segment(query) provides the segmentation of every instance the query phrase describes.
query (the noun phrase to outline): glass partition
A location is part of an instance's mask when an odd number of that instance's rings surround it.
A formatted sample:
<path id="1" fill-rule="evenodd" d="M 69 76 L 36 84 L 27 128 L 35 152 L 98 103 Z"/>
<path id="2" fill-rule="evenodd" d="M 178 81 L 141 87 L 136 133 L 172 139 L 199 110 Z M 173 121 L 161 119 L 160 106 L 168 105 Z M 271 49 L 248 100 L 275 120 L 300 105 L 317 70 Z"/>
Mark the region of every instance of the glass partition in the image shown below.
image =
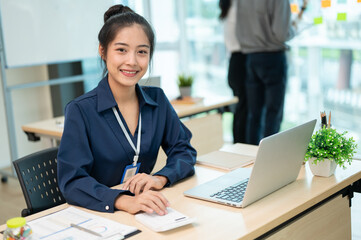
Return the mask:
<path id="1" fill-rule="evenodd" d="M 320 118 L 320 111 L 332 112 L 332 125 L 341 131 L 347 130 L 360 144 L 361 122 L 361 70 L 361 3 L 357 0 L 310 0 L 298 27 L 299 34 L 289 43 L 291 49 L 287 52 L 289 65 L 289 73 L 282 129 L 286 129 L 312 118 Z M 193 75 L 195 79 L 193 96 L 228 95 L 233 95 L 227 83 L 228 54 L 224 45 L 222 24 L 218 18 L 219 13 L 218 0 L 136 0 L 134 1 L 121 1 L 125 4 L 129 3 L 132 8 L 150 20 L 156 33 L 157 43 L 153 61 L 153 66 L 150 70 L 150 76 L 161 76 L 161 85 L 170 100 L 180 95 L 176 82 L 178 74 L 184 73 Z M 295 6 L 293 16 L 294 21 L 303 3 L 303 0 L 290 0 L 291 5 Z M 227 120 L 226 128 L 230 129 L 231 119 Z M 87 64 L 94 67 L 96 64 Z"/>

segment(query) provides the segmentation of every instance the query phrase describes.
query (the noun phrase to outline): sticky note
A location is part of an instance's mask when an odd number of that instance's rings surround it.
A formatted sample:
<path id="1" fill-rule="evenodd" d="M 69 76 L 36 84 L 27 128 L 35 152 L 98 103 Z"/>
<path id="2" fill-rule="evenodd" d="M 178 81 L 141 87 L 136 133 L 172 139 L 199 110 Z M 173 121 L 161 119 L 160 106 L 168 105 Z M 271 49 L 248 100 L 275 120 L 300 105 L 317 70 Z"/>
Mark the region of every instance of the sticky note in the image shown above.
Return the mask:
<path id="1" fill-rule="evenodd" d="M 347 13 L 338 13 L 337 16 L 337 21 L 346 21 L 347 19 Z"/>
<path id="2" fill-rule="evenodd" d="M 314 23 L 315 25 L 320 24 L 324 23 L 323 22 L 323 17 L 322 16 L 320 17 L 315 17 L 314 19 Z"/>
<path id="3" fill-rule="evenodd" d="M 331 7 L 331 0 L 322 0 L 321 3 L 321 7 L 324 8 Z"/>
<path id="4" fill-rule="evenodd" d="M 298 12 L 299 14 L 299 9 L 298 4 L 294 3 L 291 3 L 290 5 L 291 9 L 291 13 L 297 14 Z"/>
<path id="5" fill-rule="evenodd" d="M 347 0 L 337 0 L 337 3 L 342 4 L 346 4 L 347 2 Z"/>

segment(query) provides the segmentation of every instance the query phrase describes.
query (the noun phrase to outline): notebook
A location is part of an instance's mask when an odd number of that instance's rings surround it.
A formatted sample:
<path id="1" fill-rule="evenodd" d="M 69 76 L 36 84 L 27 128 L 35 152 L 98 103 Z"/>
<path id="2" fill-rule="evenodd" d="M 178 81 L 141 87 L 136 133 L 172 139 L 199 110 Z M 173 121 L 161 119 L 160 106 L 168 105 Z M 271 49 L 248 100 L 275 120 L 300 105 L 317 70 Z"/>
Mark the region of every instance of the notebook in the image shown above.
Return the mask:
<path id="1" fill-rule="evenodd" d="M 261 140 L 253 168 L 239 168 L 213 180 L 197 186 L 184 192 L 185 196 L 197 198 L 210 201 L 237 207 L 245 207 L 258 200 L 296 180 L 303 162 L 307 148 L 317 120 L 313 120 L 306 123 L 288 130 L 272 135 Z"/>
<path id="2" fill-rule="evenodd" d="M 258 145 L 254 145 L 241 143 L 234 143 L 236 144 L 229 145 L 225 145 L 219 150 L 221 151 L 235 153 L 237 153 L 242 155 L 251 156 L 255 159 L 257 154 L 258 149 Z"/>
<path id="3" fill-rule="evenodd" d="M 199 164 L 218 168 L 226 170 L 233 170 L 240 167 L 244 167 L 248 165 L 253 163 L 256 157 L 258 149 L 257 145 L 246 144 L 240 143 L 235 143 L 237 144 L 227 145 L 223 146 L 220 150 L 214 151 L 207 154 L 201 156 L 197 158 L 197 164 Z"/>
<path id="4" fill-rule="evenodd" d="M 255 156 L 251 156 L 230 152 L 224 151 L 218 150 L 220 151 L 214 151 L 207 154 L 201 156 L 197 158 L 197 164 L 215 167 L 226 170 L 233 170 L 240 167 L 243 167 L 250 164 L 254 162 L 255 158 Z"/>

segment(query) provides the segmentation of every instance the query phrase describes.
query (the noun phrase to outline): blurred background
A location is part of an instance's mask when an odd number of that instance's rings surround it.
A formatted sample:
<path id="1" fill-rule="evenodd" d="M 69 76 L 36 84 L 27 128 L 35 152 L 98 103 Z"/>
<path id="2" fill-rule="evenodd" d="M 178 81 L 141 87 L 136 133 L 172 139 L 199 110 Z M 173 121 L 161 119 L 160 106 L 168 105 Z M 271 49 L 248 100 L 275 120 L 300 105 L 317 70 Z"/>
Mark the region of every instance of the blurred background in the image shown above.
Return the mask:
<path id="1" fill-rule="evenodd" d="M 287 53 L 289 62 L 287 91 L 282 129 L 286 129 L 313 118 L 320 119 L 320 111 L 332 112 L 332 125 L 340 131 L 348 131 L 356 140 L 360 150 L 361 117 L 361 0 L 337 0 L 330 1 L 310 0 L 298 28 L 299 34 L 289 43 L 290 49 Z M 180 95 L 176 81 L 179 73 L 186 73 L 194 76 L 193 96 L 233 95 L 227 83 L 228 55 L 224 43 L 222 22 L 218 19 L 219 13 L 218 0 L 154 0 L 108 1 L 109 6 L 114 3 L 121 3 L 129 6 L 149 20 L 152 24 L 156 33 L 157 42 L 152 66 L 147 76 L 160 76 L 162 87 L 170 100 Z M 52 78 L 63 77 L 76 73 L 84 74 L 91 77 L 85 78 L 78 82 L 64 84 L 21 89 L 13 89 L 11 96 L 18 158 L 52 145 L 44 140 L 37 142 L 29 142 L 21 129 L 21 125 L 62 115 L 66 103 L 75 97 L 94 88 L 101 78 L 102 70 L 98 56 L 65 63 L 43 64 L 32 66 L 18 66 L 6 70 L 8 85 L 15 86 L 19 83 L 24 84 L 40 80 L 45 82 Z M 10 166 L 10 155 L 4 98 L 0 97 L 0 149 L 1 153 L 0 168 Z M 223 114 L 224 138 L 226 142 L 232 142 L 232 113 Z M 304 1 L 292 0 L 291 7 L 295 18 Z M 19 37 L 26 41 L 27 35 L 19 31 Z M 97 19 L 101 27 L 102 21 L 101 16 Z M 88 31 L 86 24 L 81 31 Z M 62 0 L 71 5 L 72 1 Z M 0 6 L 3 7 L 5 1 L 2 0 Z M 57 47 L 56 41 L 53 49 Z M 5 24 L 3 19 L 3 29 Z"/>

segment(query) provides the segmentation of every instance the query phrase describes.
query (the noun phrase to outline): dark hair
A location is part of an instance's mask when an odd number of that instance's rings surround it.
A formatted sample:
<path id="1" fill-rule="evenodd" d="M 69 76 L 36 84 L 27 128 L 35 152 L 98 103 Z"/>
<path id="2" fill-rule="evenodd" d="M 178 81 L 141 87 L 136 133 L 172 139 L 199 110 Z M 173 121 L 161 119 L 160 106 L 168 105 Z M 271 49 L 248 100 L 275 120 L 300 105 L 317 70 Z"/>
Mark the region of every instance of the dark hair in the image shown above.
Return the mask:
<path id="1" fill-rule="evenodd" d="M 219 16 L 219 17 L 221 20 L 225 19 L 228 14 L 228 12 L 230 8 L 231 4 L 231 0 L 220 0 L 219 2 L 219 6 L 221 10 L 221 12 Z"/>
<path id="2" fill-rule="evenodd" d="M 136 13 L 131 9 L 129 7 L 120 4 L 110 7 L 104 14 L 104 24 L 100 31 L 98 35 L 98 39 L 100 44 L 104 50 L 104 54 L 106 54 L 108 48 L 108 44 L 113 41 L 118 31 L 123 28 L 131 26 L 134 24 L 139 24 L 143 29 L 145 33 L 148 38 L 150 45 L 150 60 L 152 59 L 153 53 L 155 46 L 155 35 L 153 30 L 151 26 L 145 18 L 140 15 Z M 107 70 L 105 64 L 104 75 Z"/>

